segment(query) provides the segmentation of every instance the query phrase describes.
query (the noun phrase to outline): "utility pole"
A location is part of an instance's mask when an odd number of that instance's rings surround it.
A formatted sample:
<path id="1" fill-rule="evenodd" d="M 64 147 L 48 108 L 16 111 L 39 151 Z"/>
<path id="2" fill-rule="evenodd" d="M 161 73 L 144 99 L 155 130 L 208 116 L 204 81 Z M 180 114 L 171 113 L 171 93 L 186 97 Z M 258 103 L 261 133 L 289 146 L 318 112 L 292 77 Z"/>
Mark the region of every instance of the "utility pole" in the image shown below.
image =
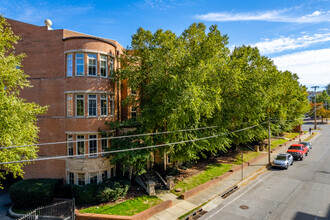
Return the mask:
<path id="1" fill-rule="evenodd" d="M 314 118 L 315 122 L 314 129 L 318 128 L 317 127 L 316 116 L 316 89 L 320 87 L 318 86 L 314 86 L 310 88 L 314 88 Z"/>
<path id="2" fill-rule="evenodd" d="M 270 121 L 269 112 L 268 115 L 268 162 L 270 166 L 271 164 L 271 157 L 270 153 L 271 147 L 271 138 L 270 134 L 271 136 L 270 127 Z"/>

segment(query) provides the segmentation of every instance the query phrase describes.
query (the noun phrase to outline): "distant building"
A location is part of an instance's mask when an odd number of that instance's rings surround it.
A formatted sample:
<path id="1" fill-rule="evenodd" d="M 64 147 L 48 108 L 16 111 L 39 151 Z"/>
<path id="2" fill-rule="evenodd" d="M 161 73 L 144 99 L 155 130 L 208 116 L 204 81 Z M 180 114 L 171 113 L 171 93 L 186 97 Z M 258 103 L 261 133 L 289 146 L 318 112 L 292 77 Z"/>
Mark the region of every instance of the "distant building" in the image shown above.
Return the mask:
<path id="1" fill-rule="evenodd" d="M 314 98 L 315 96 L 314 91 L 307 91 L 308 95 L 308 99 L 310 102 L 314 102 Z M 323 92 L 319 91 L 317 93 L 316 91 L 316 96 L 321 94 Z"/>
<path id="2" fill-rule="evenodd" d="M 109 129 L 104 122 L 121 120 L 121 85 L 112 80 L 115 70 L 121 66 L 115 58 L 122 53 L 123 47 L 116 41 L 84 34 L 63 29 L 52 30 L 50 20 L 46 21 L 46 26 L 37 26 L 13 20 L 7 19 L 14 33 L 22 38 L 16 48 L 16 53 L 24 53 L 28 56 L 22 62 L 24 72 L 30 76 L 29 80 L 34 87 L 22 89 L 21 96 L 31 102 L 35 102 L 43 106 L 49 106 L 47 114 L 38 117 L 37 125 L 40 129 L 38 143 L 46 143 L 64 141 L 77 141 L 65 144 L 57 144 L 41 146 L 38 154 L 40 158 L 54 156 L 78 155 L 78 157 L 39 161 L 25 167 L 25 178 L 63 178 L 68 183 L 82 185 L 89 183 L 96 183 L 116 175 L 115 165 L 111 164 L 107 158 L 101 155 L 91 156 L 84 156 L 84 154 L 91 154 L 101 152 L 108 148 L 109 142 L 105 140 L 92 140 L 101 137 L 98 129 L 105 130 Z M 131 112 L 125 109 L 125 117 Z"/>

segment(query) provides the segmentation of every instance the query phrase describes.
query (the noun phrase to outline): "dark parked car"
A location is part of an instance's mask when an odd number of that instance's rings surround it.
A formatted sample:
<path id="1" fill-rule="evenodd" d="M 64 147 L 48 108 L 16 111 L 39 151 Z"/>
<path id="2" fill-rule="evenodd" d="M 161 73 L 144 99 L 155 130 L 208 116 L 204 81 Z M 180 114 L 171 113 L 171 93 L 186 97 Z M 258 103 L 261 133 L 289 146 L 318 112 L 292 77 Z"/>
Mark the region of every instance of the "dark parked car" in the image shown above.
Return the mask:
<path id="1" fill-rule="evenodd" d="M 276 158 L 274 160 L 272 164 L 273 167 L 279 167 L 283 169 L 288 169 L 289 165 L 293 165 L 293 156 L 291 154 L 285 153 L 282 153 L 278 154 Z"/>

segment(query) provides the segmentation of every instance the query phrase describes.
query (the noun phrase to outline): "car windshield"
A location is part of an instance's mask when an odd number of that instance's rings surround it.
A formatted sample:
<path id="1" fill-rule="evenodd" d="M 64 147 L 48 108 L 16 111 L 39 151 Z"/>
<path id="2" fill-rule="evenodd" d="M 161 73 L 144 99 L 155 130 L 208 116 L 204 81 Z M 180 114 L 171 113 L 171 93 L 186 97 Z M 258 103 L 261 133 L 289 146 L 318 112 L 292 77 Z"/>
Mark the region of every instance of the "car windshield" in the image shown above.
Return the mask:
<path id="1" fill-rule="evenodd" d="M 299 144 L 304 144 L 306 146 L 309 144 L 306 142 L 302 142 Z"/>
<path id="2" fill-rule="evenodd" d="M 289 149 L 300 150 L 301 150 L 301 147 L 299 146 L 290 146 Z"/>
<path id="3" fill-rule="evenodd" d="M 286 156 L 280 155 L 276 157 L 276 160 L 286 160 Z"/>

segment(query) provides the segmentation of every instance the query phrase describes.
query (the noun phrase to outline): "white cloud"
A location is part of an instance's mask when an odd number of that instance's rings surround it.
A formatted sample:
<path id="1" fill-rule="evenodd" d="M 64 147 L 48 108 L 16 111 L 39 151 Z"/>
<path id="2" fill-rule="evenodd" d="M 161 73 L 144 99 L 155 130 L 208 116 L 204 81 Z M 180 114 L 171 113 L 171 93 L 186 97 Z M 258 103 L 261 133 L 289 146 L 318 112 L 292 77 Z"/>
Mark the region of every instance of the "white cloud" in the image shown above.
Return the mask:
<path id="1" fill-rule="evenodd" d="M 305 33 L 301 36 L 297 37 L 292 36 L 286 37 L 282 37 L 275 39 L 269 40 L 271 39 L 266 39 L 251 46 L 257 46 L 262 54 L 269 54 L 300 48 L 304 48 L 309 46 L 313 44 L 319 43 L 326 42 L 330 41 L 330 34 L 329 32 L 327 33 L 309 34 Z"/>
<path id="2" fill-rule="evenodd" d="M 281 56 L 272 58 L 275 64 L 279 70 L 288 70 L 295 73 L 300 77 L 299 82 L 304 85 L 310 86 L 317 85 L 322 86 L 326 85 L 330 83 L 330 49 L 322 49 L 318 50 L 313 50 L 295 53 Z"/>
<path id="3" fill-rule="evenodd" d="M 217 13 L 209 13 L 200 15 L 196 15 L 195 18 L 206 21 L 216 21 L 220 22 L 233 21 L 259 21 L 278 22 L 282 22 L 305 23 L 309 23 L 330 22 L 330 11 L 315 11 L 311 14 L 309 14 L 302 16 L 293 16 L 285 13 L 294 10 L 292 9 L 284 9 L 282 10 L 262 11 L 258 12 L 238 13 L 221 12 Z"/>

